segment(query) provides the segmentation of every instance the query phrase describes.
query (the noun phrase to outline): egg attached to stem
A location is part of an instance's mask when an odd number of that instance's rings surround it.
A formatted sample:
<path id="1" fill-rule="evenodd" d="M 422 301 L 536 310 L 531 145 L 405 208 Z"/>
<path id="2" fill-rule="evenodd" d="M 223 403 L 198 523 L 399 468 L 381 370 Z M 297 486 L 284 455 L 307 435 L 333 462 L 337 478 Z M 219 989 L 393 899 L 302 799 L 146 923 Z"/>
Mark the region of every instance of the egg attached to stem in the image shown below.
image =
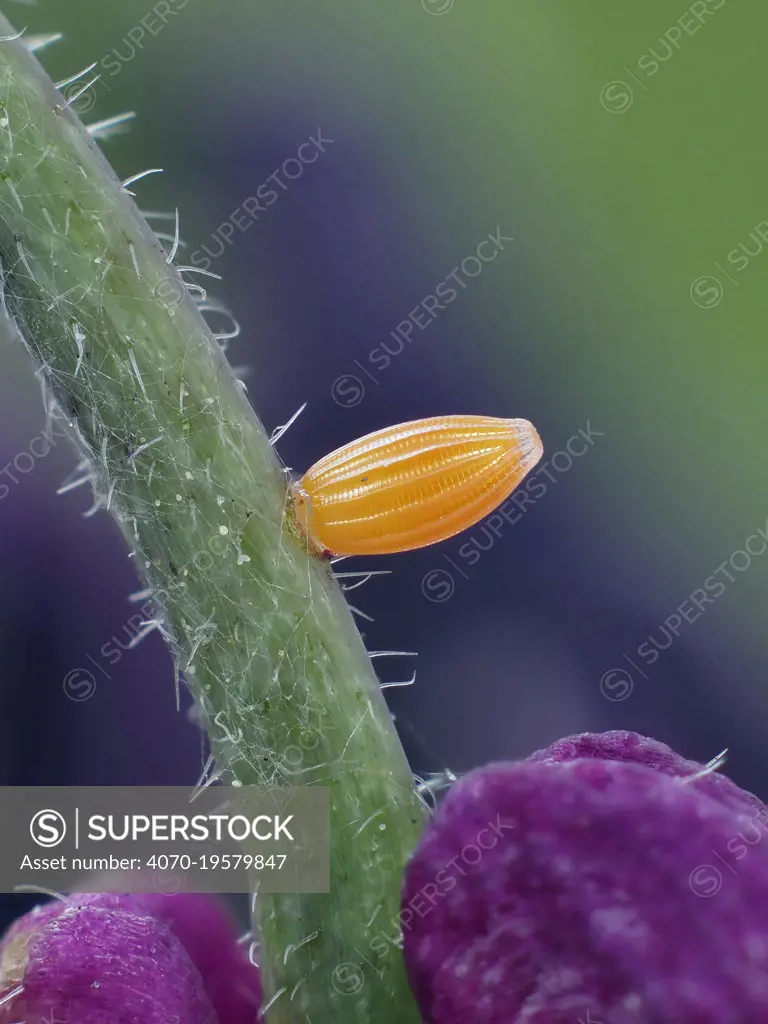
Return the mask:
<path id="1" fill-rule="evenodd" d="M 338 556 L 389 554 L 423 547 L 454 536 L 486 517 L 510 495 L 542 457 L 543 447 L 537 431 L 528 420 L 459 415 L 416 420 L 376 431 L 340 448 L 315 463 L 293 487 L 293 514 L 298 527 L 315 553 Z"/>

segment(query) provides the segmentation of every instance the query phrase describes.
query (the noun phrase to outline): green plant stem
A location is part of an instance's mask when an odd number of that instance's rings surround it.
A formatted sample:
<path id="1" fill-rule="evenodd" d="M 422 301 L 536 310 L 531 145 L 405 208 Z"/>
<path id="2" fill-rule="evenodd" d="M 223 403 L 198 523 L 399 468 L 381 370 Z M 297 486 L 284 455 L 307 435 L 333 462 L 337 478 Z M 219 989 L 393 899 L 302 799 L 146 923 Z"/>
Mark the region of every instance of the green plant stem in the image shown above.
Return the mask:
<path id="1" fill-rule="evenodd" d="M 380 933 L 395 937 L 402 870 L 423 825 L 424 814 L 374 672 L 344 600 L 326 565 L 307 555 L 286 526 L 286 480 L 266 436 L 214 338 L 136 206 L 44 72 L 19 41 L 0 42 L 0 251 L 5 305 L 94 469 L 97 494 L 122 526 L 139 570 L 162 597 L 164 632 L 202 711 L 219 768 L 241 784 L 322 785 L 331 789 L 332 845 L 331 894 L 264 896 L 255 901 L 263 971 L 270 1024 L 393 1024 L 419 1021 L 398 948 L 373 941 Z M 14 34 L 0 16 L 0 35 Z"/>

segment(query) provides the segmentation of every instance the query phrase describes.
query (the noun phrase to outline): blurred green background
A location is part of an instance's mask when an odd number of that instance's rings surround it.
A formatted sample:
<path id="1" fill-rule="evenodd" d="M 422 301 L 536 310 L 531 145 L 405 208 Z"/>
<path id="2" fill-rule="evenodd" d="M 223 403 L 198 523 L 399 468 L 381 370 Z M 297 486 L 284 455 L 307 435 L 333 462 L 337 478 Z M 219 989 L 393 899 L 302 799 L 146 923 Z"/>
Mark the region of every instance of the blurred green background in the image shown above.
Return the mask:
<path id="1" fill-rule="evenodd" d="M 87 122 L 132 109 L 139 115 L 131 130 L 104 146 L 122 178 L 156 166 L 165 171 L 134 186 L 143 208 L 180 212 L 182 235 L 192 253 L 318 128 L 334 143 L 212 265 L 222 282 L 200 281 L 233 309 L 244 329 L 229 351 L 234 364 L 249 366 L 248 393 L 269 430 L 307 401 L 307 410 L 279 446 L 285 461 L 300 471 L 335 445 L 392 422 L 451 411 L 531 418 L 551 455 L 588 424 L 602 435 L 471 568 L 459 560 L 460 542 L 371 565 L 395 573 L 353 596 L 376 621 L 363 626 L 373 648 L 419 651 L 417 685 L 389 693 L 416 771 L 464 770 L 492 758 L 517 757 L 568 732 L 628 727 L 652 734 L 703 760 L 730 745 L 734 778 L 765 793 L 768 556 L 755 556 L 695 622 L 684 622 L 656 664 L 637 672 L 637 649 L 718 567 L 768 520 L 765 312 L 768 305 L 768 154 L 763 135 L 768 8 L 721 0 L 640 4 L 442 0 L 225 3 L 73 0 L 62 6 L 41 0 L 38 6 L 5 3 L 6 14 L 30 33 L 62 31 L 65 38 L 40 55 L 52 77 L 63 80 L 94 61 L 103 78 L 75 104 Z M 33 509 L 44 503 L 62 543 L 81 554 L 77 605 L 47 610 L 47 629 L 67 639 L 56 668 L 38 674 L 39 693 L 61 693 L 61 675 L 88 649 L 92 594 L 110 592 L 114 621 L 93 625 L 93 636 L 110 637 L 129 586 L 120 574 L 105 579 L 105 550 L 116 567 L 125 559 L 113 530 L 53 491 L 69 467 L 59 452 L 10 494 L 0 513 L 0 543 L 16 548 Z M 374 381 L 358 366 L 418 304 L 496 227 L 515 240 Z M 6 461 L 39 429 L 43 418 L 31 373 L 19 350 L 0 350 L 0 423 Z M 145 665 L 122 666 L 128 675 L 152 681 L 159 705 L 157 735 L 173 750 L 170 669 L 156 637 Z M 133 692 L 96 700 L 72 722 L 86 748 Z M 333 383 L 352 374 L 365 390 L 358 402 L 340 402 Z M 124 765 L 114 753 L 113 781 L 132 781 L 130 728 Z M 425 581 L 438 569 L 451 598 L 436 599 Z M 390 680 L 409 677 L 413 665 L 394 661 L 381 670 Z M 33 576 L 39 588 L 59 570 L 51 561 Z M 82 767 L 83 777 L 99 782 L 99 767 Z M 15 592 L 0 561 L 8 603 Z"/>

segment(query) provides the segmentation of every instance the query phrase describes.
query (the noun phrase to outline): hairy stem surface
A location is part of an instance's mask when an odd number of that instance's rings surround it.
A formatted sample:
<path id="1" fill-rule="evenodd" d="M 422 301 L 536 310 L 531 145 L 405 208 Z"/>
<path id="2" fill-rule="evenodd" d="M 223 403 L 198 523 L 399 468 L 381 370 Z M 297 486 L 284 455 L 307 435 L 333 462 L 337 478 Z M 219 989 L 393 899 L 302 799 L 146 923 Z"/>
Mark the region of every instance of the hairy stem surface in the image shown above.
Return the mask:
<path id="1" fill-rule="evenodd" d="M 380 936 L 395 937 L 402 869 L 424 821 L 406 761 L 368 657 L 344 600 L 326 566 L 306 554 L 285 525 L 286 481 L 270 445 L 216 341 L 131 198 L 33 57 L 18 40 L 0 42 L 0 257 L 4 303 L 96 473 L 96 492 L 124 529 L 138 567 L 161 598 L 163 624 L 176 659 L 199 704 L 224 779 L 245 784 L 320 785 L 330 787 L 333 843 L 330 895 L 262 896 L 256 904 L 269 1023 L 402 1024 L 419 1020 L 406 979 L 400 950 Z M 14 33 L 0 16 L 0 36 Z"/>

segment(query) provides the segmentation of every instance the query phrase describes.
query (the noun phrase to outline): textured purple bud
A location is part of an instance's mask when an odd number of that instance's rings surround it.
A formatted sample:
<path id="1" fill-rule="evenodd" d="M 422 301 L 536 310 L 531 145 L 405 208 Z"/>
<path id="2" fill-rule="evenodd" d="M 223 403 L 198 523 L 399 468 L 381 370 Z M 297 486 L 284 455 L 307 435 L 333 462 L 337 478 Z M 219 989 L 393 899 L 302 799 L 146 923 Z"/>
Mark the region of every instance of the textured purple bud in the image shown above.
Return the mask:
<path id="1" fill-rule="evenodd" d="M 185 893 L 173 896 L 98 894 L 79 895 L 38 907 L 13 924 L 0 944 L 0 998 L 22 985 L 23 991 L 0 1007 L 0 1023 L 22 1020 L 27 1024 L 55 1021 L 61 1024 L 121 1024 L 133 1020 L 148 1024 L 165 1024 L 173 1019 L 189 1024 L 256 1024 L 261 996 L 258 970 L 249 962 L 247 949 L 238 944 L 235 924 L 218 901 L 206 896 Z"/>
<path id="2" fill-rule="evenodd" d="M 761 803 L 726 779 L 710 775 L 692 779 L 701 766 L 683 760 L 665 747 L 631 733 L 571 737 L 521 763 L 489 765 L 458 782 L 443 802 L 407 869 L 401 918 L 407 967 L 427 1024 L 613 1024 L 749 1024 L 768 1020 L 768 813 Z"/>
<path id="3" fill-rule="evenodd" d="M 26 940 L 26 960 L 21 981 L 24 991 L 5 1008 L 5 1020 L 41 1024 L 44 1020 L 72 1024 L 119 1024 L 133 1020 L 148 1024 L 165 1024 L 172 1019 L 194 1024 L 218 1024 L 214 1011 L 204 991 L 201 978 L 181 944 L 166 925 L 149 916 L 116 906 L 104 906 L 93 900 L 84 905 L 60 905 L 63 909 L 25 936 L 23 929 L 14 929 L 15 943 Z"/>
<path id="4" fill-rule="evenodd" d="M 685 759 L 663 743 L 632 732 L 616 730 L 597 734 L 585 733 L 564 738 L 530 756 L 526 762 L 547 761 L 565 762 L 580 759 L 595 759 L 639 764 L 674 777 L 688 778 L 701 772 L 703 767 L 700 763 Z M 708 794 L 733 810 L 757 813 L 764 809 L 764 804 L 757 796 L 741 789 L 726 776 L 715 772 L 708 772 L 696 781 L 697 789 Z"/>
<path id="5" fill-rule="evenodd" d="M 137 897 L 154 917 L 166 924 L 181 942 L 202 977 L 205 990 L 222 1024 L 256 1024 L 262 997 L 259 972 L 249 958 L 249 945 L 239 944 L 236 924 L 222 902 L 206 895 L 182 893 L 178 895 L 153 894 Z"/>

